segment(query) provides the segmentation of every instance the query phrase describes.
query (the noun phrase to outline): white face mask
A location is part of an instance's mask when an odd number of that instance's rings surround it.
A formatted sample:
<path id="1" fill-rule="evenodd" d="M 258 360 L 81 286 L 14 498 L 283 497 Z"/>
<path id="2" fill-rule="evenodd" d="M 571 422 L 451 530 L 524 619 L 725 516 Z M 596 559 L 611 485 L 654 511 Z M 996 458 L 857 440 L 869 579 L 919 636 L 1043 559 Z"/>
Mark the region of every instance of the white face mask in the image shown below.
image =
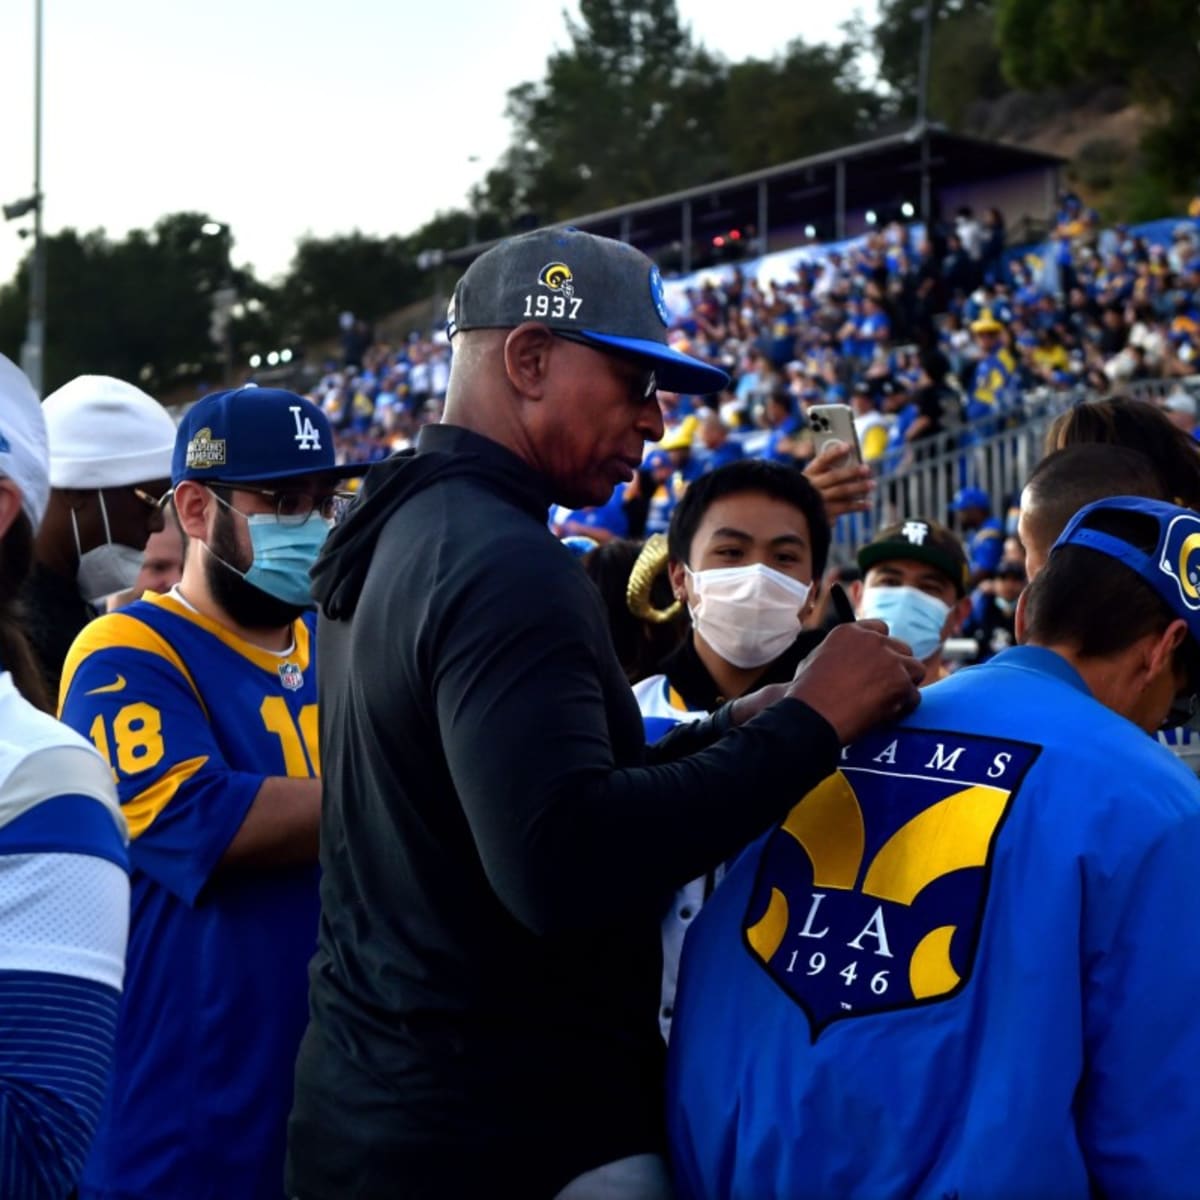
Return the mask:
<path id="1" fill-rule="evenodd" d="M 144 554 L 142 550 L 113 542 L 102 490 L 98 494 L 105 533 L 106 542 L 86 552 L 82 552 L 75 510 L 71 511 L 72 528 L 79 558 L 76 576 L 78 588 L 86 600 L 97 607 L 106 596 L 132 588 L 141 569 Z"/>
<path id="2" fill-rule="evenodd" d="M 801 632 L 800 614 L 809 597 L 812 586 L 757 562 L 753 565 L 695 571 L 686 568 L 696 598 L 690 609 L 694 629 L 717 654 L 735 667 L 750 669 L 765 665 L 787 650 Z"/>
<path id="3" fill-rule="evenodd" d="M 860 619 L 875 619 L 884 621 L 888 626 L 890 635 L 909 644 L 917 660 L 926 660 L 942 646 L 942 635 L 951 607 L 936 597 L 909 586 L 875 586 L 863 588 L 859 614 Z"/>

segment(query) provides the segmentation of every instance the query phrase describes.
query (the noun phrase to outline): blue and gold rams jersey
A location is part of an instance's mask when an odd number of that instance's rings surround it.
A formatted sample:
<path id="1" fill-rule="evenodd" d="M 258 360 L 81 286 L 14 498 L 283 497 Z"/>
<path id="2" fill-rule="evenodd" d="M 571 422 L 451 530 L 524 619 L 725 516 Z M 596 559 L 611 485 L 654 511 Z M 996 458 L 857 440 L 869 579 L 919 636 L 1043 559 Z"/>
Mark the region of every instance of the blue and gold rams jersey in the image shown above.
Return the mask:
<path id="1" fill-rule="evenodd" d="M 80 1197 L 199 1199 L 218 1194 L 231 1200 L 279 1199 L 293 1063 L 306 1018 L 306 967 L 315 949 L 318 913 L 318 868 L 312 866 L 219 870 L 217 866 L 268 776 L 319 776 L 313 618 L 296 621 L 292 652 L 276 655 L 243 642 L 172 595 L 154 596 L 92 622 L 77 638 L 64 668 L 61 719 L 91 740 L 110 764 L 131 837 L 132 909 L 127 970 L 112 1088 L 81 1186 Z"/>
<path id="2" fill-rule="evenodd" d="M 685 944 L 670 1047 L 669 1122 L 675 1180 L 682 1200 L 760 1200 L 764 1197 L 1002 1197 L 1193 1194 L 1200 1165 L 1200 1026 L 1194 1015 L 1200 968 L 1189 939 L 1200 923 L 1200 783 L 1152 738 L 1093 699 L 1075 670 L 1051 651 L 1023 646 L 931 687 L 907 721 L 871 732 L 843 751 L 840 770 L 799 800 L 783 822 L 739 858 L 693 925 Z"/>

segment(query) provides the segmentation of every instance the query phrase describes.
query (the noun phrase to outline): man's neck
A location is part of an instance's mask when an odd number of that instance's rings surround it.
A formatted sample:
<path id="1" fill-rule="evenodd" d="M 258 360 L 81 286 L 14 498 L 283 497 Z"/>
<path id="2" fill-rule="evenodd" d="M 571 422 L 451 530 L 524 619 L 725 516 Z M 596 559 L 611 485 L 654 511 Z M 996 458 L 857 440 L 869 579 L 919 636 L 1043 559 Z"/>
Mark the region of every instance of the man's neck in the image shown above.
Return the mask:
<path id="1" fill-rule="evenodd" d="M 942 677 L 943 667 L 943 649 L 940 645 L 937 651 L 922 661 L 926 674 L 920 686 L 926 686 L 938 681 Z"/>
<path id="2" fill-rule="evenodd" d="M 182 578 L 177 589 L 183 601 L 201 615 L 224 628 L 238 638 L 253 646 L 272 652 L 286 651 L 293 643 L 293 630 L 291 624 L 275 629 L 247 628 L 235 622 L 213 597 L 205 579 L 201 564 L 191 560 L 185 567 Z"/>
<path id="3" fill-rule="evenodd" d="M 769 664 L 752 668 L 739 668 L 729 663 L 717 654 L 699 634 L 693 630 L 693 644 L 698 657 L 716 685 L 721 699 L 727 701 L 741 697 L 750 691 L 765 672 Z"/>

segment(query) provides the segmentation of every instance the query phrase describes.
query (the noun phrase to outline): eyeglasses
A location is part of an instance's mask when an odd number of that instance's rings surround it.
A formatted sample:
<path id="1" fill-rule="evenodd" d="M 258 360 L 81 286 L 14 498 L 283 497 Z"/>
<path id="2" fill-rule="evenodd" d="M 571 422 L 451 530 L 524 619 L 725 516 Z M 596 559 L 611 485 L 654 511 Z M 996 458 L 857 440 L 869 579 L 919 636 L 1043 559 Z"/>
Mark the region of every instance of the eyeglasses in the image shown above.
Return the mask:
<path id="1" fill-rule="evenodd" d="M 140 501 L 156 512 L 161 512 L 170 501 L 173 495 L 173 489 L 169 489 L 157 498 L 140 488 L 135 486 L 131 488 L 134 496 Z"/>
<path id="2" fill-rule="evenodd" d="M 554 336 L 571 343 L 583 346 L 607 357 L 621 361 L 644 372 L 645 366 L 644 360 L 640 360 L 630 355 L 594 342 L 574 333 L 552 330 Z M 640 398 L 648 401 L 656 395 L 658 388 L 656 372 L 652 368 L 643 377 L 643 382 L 638 385 Z"/>
<path id="3" fill-rule="evenodd" d="M 237 484 L 212 484 L 212 491 L 222 490 L 227 492 L 240 491 L 263 496 L 273 500 L 277 522 L 284 525 L 300 525 L 305 523 L 316 510 L 324 520 L 335 523 L 342 518 L 354 497 L 351 492 L 338 492 L 315 494 L 300 490 L 280 490 Z"/>

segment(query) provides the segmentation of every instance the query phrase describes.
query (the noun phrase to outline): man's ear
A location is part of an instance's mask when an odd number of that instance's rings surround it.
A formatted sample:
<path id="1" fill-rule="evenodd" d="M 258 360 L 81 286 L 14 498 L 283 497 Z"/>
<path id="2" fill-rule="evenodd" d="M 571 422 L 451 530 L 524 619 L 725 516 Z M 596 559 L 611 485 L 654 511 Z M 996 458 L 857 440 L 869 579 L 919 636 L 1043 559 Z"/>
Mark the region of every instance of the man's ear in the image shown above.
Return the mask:
<path id="1" fill-rule="evenodd" d="M 1028 585 L 1019 594 L 1014 620 L 1014 633 L 1018 644 L 1024 644 L 1026 623 L 1026 603 L 1028 592 Z"/>
<path id="2" fill-rule="evenodd" d="M 1155 677 L 1164 669 L 1171 669 L 1176 652 L 1188 635 L 1188 628 L 1185 620 L 1177 619 L 1171 622 L 1156 641 L 1149 643 L 1147 657 L 1147 669 L 1150 677 Z"/>
<path id="3" fill-rule="evenodd" d="M 963 624 L 969 615 L 971 607 L 971 599 L 969 595 L 960 599 L 952 608 L 943 627 L 942 634 L 943 639 L 955 636 L 960 632 Z"/>
<path id="4" fill-rule="evenodd" d="M 803 626 L 811 619 L 821 600 L 823 590 L 820 578 L 813 578 L 809 594 L 800 612 L 800 622 Z M 853 599 L 849 597 L 851 602 L 853 608 Z"/>
<path id="5" fill-rule="evenodd" d="M 173 501 L 178 524 L 187 538 L 205 540 L 207 529 L 207 512 L 212 493 L 197 481 L 182 481 L 174 490 Z"/>
<path id="6" fill-rule="evenodd" d="M 667 565 L 668 577 L 670 581 L 673 596 L 687 606 L 686 577 L 686 564 L 670 558 Z"/>
<path id="7" fill-rule="evenodd" d="M 533 322 L 525 322 L 512 330 L 504 340 L 504 360 L 506 373 L 511 386 L 522 398 L 536 401 L 543 398 L 550 365 L 550 360 L 555 344 L 555 337 L 546 326 Z"/>

